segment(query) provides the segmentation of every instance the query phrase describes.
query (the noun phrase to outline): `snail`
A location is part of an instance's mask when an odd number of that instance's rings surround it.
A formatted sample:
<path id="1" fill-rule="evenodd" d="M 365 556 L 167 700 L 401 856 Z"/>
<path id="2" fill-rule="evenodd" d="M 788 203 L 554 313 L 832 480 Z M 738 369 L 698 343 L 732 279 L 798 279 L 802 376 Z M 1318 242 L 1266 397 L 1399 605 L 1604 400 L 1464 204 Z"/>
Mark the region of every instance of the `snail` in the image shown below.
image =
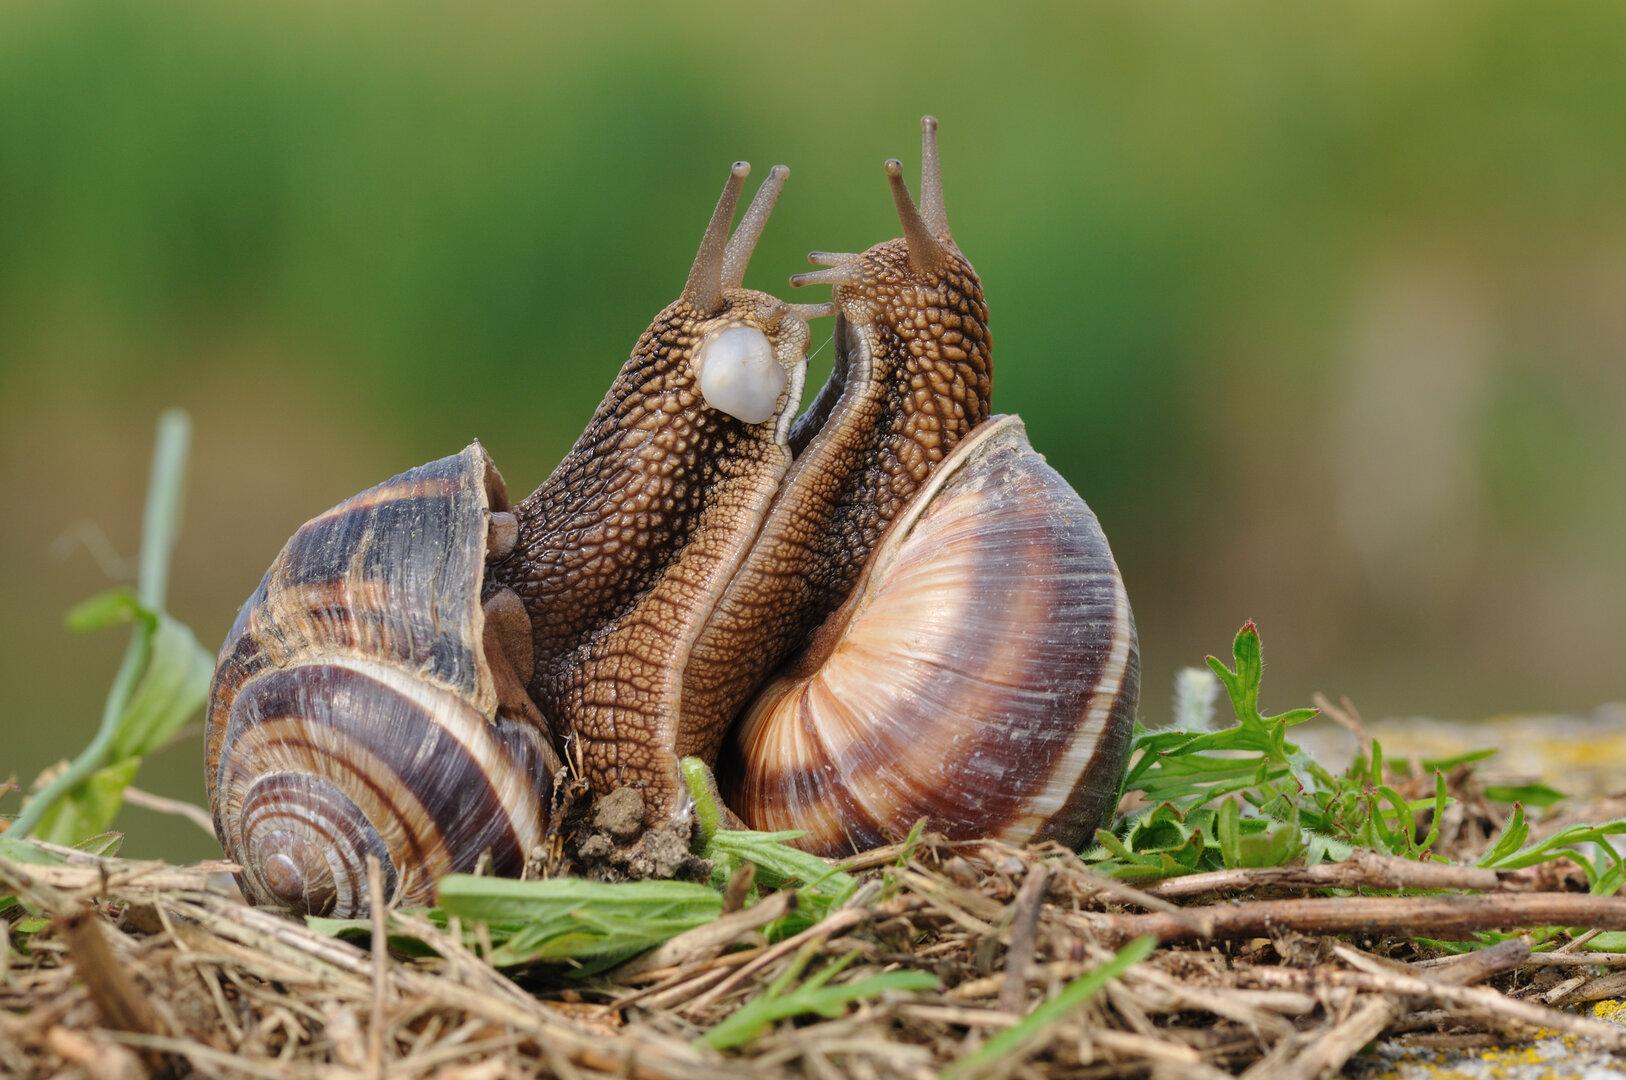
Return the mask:
<path id="1" fill-rule="evenodd" d="M 207 781 L 216 830 L 249 900 L 308 913 L 350 915 L 367 909 L 367 856 L 378 859 L 390 902 L 427 903 L 439 876 L 489 860 L 493 873 L 518 874 L 545 834 L 548 793 L 565 755 L 599 797 L 629 785 L 640 791 L 646 828 L 681 820 L 692 811 L 678 762 L 693 756 L 714 767 L 725 807 L 746 827 L 801 830 L 803 847 L 831 856 L 898 837 L 923 816 L 951 836 L 1084 842 L 1117 796 L 1138 694 L 1138 645 L 1126 593 L 1103 532 L 1086 504 L 1030 445 L 1019 418 L 991 414 L 992 344 L 980 281 L 949 232 L 933 120 L 924 119 L 920 204 L 914 203 L 895 159 L 885 169 L 904 235 L 854 255 L 812 254 L 820 268 L 791 280 L 834 287 L 828 304 L 791 304 L 741 283 L 789 171 L 776 165 L 731 233 L 748 165 L 732 167 L 680 295 L 645 330 L 575 446 L 534 493 L 514 504 L 480 444 L 371 488 L 300 527 L 247 602 L 222 647 L 207 709 Z M 834 370 L 804 410 L 801 404 L 812 318 L 836 315 Z"/>

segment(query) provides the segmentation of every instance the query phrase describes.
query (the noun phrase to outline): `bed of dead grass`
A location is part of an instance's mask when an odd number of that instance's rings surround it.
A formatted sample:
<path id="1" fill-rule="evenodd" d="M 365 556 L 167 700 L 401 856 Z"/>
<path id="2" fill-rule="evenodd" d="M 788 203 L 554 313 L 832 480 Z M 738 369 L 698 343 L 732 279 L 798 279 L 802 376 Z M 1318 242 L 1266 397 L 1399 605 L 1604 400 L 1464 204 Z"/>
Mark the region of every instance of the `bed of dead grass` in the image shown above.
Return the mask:
<path id="1" fill-rule="evenodd" d="M 189 1075 L 240 1077 L 817 1076 L 1305 1077 L 1392 1067 L 1397 1055 L 1490 1048 L 1545 1035 L 1605 1053 L 1626 1053 L 1626 1030 L 1584 1007 L 1626 995 L 1626 954 L 1588 950 L 1602 932 L 1626 929 L 1626 897 L 1589 895 L 1580 870 L 1560 861 L 1513 872 L 1473 868 L 1470 857 L 1492 837 L 1498 818 L 1463 771 L 1438 850 L 1453 862 L 1420 862 L 1363 852 L 1341 863 L 1221 871 L 1130 885 L 1094 872 L 1073 853 L 1053 846 L 1020 850 L 995 842 L 948 842 L 928 834 L 848 861 L 858 889 L 799 932 L 771 940 L 763 931 L 795 905 L 795 892 L 751 889 L 748 863 L 725 892 L 724 915 L 618 966 L 589 976 L 565 964 L 494 969 L 479 927 L 435 924 L 418 911 L 388 911 L 375 918 L 372 939 L 346 940 L 240 901 L 222 862 L 183 866 L 105 858 L 60 847 L 55 866 L 0 861 L 0 892 L 18 897 L 0 944 L 0 1073 L 22 1077 Z M 1455 954 L 1428 941 L 1539 926 L 1587 927 L 1584 931 L 1479 938 L 1475 950 Z M 1551 816 L 1536 832 L 1619 811 L 1612 801 Z M 1386 1055 L 1362 1054 L 1382 1036 Z"/>

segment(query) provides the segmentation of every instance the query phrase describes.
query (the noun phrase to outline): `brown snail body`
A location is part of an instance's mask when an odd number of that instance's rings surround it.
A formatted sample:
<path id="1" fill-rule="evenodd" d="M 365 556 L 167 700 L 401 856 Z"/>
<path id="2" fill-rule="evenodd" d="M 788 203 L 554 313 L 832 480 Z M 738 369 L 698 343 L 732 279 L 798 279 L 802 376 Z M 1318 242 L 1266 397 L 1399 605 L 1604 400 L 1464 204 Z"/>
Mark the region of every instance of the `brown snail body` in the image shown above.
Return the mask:
<path id="1" fill-rule="evenodd" d="M 805 830 L 807 848 L 837 855 L 895 838 L 923 815 L 951 836 L 1084 841 L 1118 789 L 1138 692 L 1138 651 L 1127 599 L 1102 531 L 1086 505 L 1029 445 L 1016 417 L 990 418 L 992 343 L 979 281 L 948 232 L 930 120 L 918 210 L 892 161 L 887 167 L 905 236 L 852 256 L 814 256 L 829 267 L 792 281 L 834 285 L 837 357 L 832 378 L 798 420 L 810 315 L 829 313 L 740 288 L 745 266 L 785 178 L 776 167 L 731 239 L 728 232 L 745 169 L 733 169 L 681 296 L 645 331 L 577 445 L 537 491 L 511 508 L 479 445 L 380 485 L 305 525 L 283 551 L 224 644 L 209 707 L 209 783 L 217 830 L 251 900 L 344 915 L 366 907 L 355 873 L 370 852 L 386 862 L 390 899 L 420 903 L 438 875 L 469 867 L 489 848 L 497 873 L 516 873 L 543 830 L 547 787 L 565 754 L 599 796 L 629 784 L 642 790 L 648 826 L 688 814 L 680 757 L 717 761 L 726 805 L 752 827 Z M 320 734 L 305 758 L 354 754 L 359 761 L 288 764 L 302 723 Z M 334 672 L 376 674 L 381 689 L 338 686 Z M 392 698 L 421 683 L 415 727 Z M 489 799 L 462 762 L 489 767 Z"/>

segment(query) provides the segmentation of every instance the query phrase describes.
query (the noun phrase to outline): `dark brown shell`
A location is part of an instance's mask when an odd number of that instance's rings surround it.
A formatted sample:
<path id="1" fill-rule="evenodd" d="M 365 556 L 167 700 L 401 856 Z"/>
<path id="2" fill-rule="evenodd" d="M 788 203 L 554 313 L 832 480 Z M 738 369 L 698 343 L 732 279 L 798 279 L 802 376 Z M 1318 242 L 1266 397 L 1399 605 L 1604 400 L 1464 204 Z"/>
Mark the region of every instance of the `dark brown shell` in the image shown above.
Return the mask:
<path id="1" fill-rule="evenodd" d="M 1013 843 L 1052 838 L 1076 848 L 1090 837 L 1106 812 L 1122 778 L 1139 690 L 1138 643 L 1124 586 L 1101 528 L 1086 504 L 1029 444 L 1019 418 L 996 416 L 957 446 L 882 540 L 849 602 L 819 632 L 808 650 L 765 688 L 736 727 L 720 778 L 725 802 L 754 829 L 806 831 L 804 847 L 835 858 L 901 838 L 920 817 L 953 839 L 999 837 Z"/>
<path id="2" fill-rule="evenodd" d="M 549 782 L 544 733 L 497 717 L 497 690 L 481 644 L 484 621 L 481 598 L 490 511 L 507 509 L 503 482 L 478 442 L 457 454 L 402 473 L 307 522 L 294 534 L 242 609 L 220 652 L 206 717 L 207 785 L 217 833 L 229 858 L 242 864 L 239 883 L 250 900 L 312 913 L 355 914 L 367 909 L 366 856 L 379 857 L 387 897 L 406 903 L 428 902 L 439 876 L 468 869 L 489 849 L 495 873 L 516 875 L 543 836 L 542 801 Z"/>

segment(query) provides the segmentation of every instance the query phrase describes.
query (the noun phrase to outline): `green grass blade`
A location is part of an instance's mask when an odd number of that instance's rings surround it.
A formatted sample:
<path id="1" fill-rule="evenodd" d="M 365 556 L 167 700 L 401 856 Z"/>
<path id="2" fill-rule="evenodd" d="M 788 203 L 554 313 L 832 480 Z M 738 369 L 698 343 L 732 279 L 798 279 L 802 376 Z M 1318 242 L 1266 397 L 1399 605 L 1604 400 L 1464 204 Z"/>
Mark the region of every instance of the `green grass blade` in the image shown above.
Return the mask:
<path id="1" fill-rule="evenodd" d="M 919 971 L 894 971 L 879 974 L 850 984 L 826 985 L 816 976 L 805 986 L 776 997 L 764 995 L 752 1000 L 714 1027 L 698 1040 L 700 1044 L 720 1050 L 739 1046 L 751 1041 L 777 1021 L 807 1014 L 813 1014 L 832 1019 L 840 1016 L 851 1003 L 892 991 L 919 992 L 939 989 L 938 980 L 931 974 Z"/>
<path id="2" fill-rule="evenodd" d="M 137 594 L 144 607 L 156 611 L 164 609 L 173 548 L 178 537 L 191 428 L 189 416 L 180 409 L 169 409 L 160 415 L 155 449 L 150 471 L 147 499 L 143 518 L 142 543 L 139 557 Z"/>
<path id="3" fill-rule="evenodd" d="M 160 416 L 144 514 L 136 596 L 144 610 L 155 613 L 162 611 L 167 588 L 170 560 L 178 531 L 186 459 L 190 437 L 190 422 L 184 412 L 170 409 Z M 106 766 L 120 736 L 129 703 L 153 655 L 155 622 L 136 618 L 132 636 L 106 700 L 98 730 L 91 741 L 69 766 L 26 803 L 10 830 L 17 838 L 31 834 L 57 803 Z"/>
<path id="4" fill-rule="evenodd" d="M 1047 1027 L 1074 1011 L 1127 969 L 1147 956 L 1157 947 L 1156 937 L 1144 936 L 1129 942 L 1110 960 L 1069 983 L 1053 998 L 1041 1004 L 1019 1023 L 993 1036 L 976 1052 L 950 1066 L 940 1075 L 945 1080 L 954 1080 L 973 1075 L 995 1064 L 1010 1064 L 1011 1056 L 1020 1052 L 1021 1047 Z"/>

